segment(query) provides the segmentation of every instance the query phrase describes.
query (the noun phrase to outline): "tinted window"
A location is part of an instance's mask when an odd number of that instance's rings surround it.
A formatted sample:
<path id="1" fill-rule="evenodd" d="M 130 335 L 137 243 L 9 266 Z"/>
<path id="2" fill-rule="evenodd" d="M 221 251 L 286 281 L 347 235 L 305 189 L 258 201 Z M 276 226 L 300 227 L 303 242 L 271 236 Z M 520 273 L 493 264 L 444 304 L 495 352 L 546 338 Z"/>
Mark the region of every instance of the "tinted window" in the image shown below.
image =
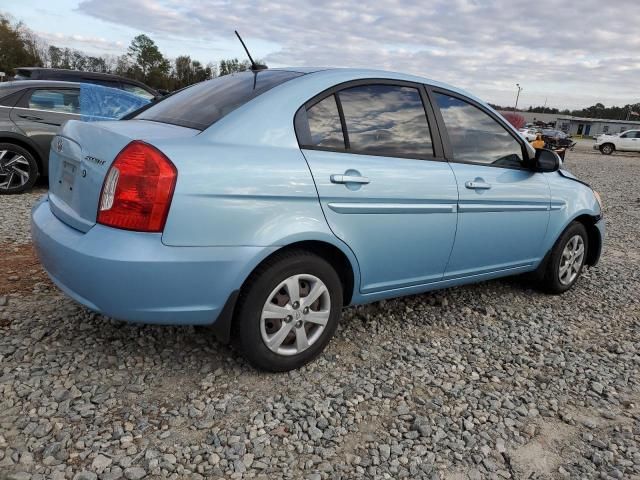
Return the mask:
<path id="1" fill-rule="evenodd" d="M 629 131 L 622 135 L 619 136 L 622 138 L 640 138 L 640 131 Z"/>
<path id="2" fill-rule="evenodd" d="M 204 130 L 226 115 L 259 95 L 276 86 L 302 74 L 298 72 L 271 70 L 264 70 L 255 73 L 250 71 L 219 77 L 212 80 L 202 82 L 174 94 L 157 103 L 135 117 L 136 119 L 151 120 Z"/>
<path id="3" fill-rule="evenodd" d="M 425 111 L 419 92 L 416 88 L 387 85 L 366 85 L 345 89 L 338 93 L 345 119 L 350 149 L 362 153 L 395 156 L 433 156 L 434 152 Z"/>
<path id="4" fill-rule="evenodd" d="M 155 97 L 154 95 L 139 86 L 125 83 L 123 83 L 122 86 L 124 90 L 131 93 L 146 99 L 151 100 Z"/>
<path id="5" fill-rule="evenodd" d="M 311 145 L 321 147 L 341 149 L 345 148 L 343 133 L 335 96 L 331 95 L 313 106 L 307 112 L 309 126 L 311 138 Z"/>
<path id="6" fill-rule="evenodd" d="M 5 84 L 3 87 L 0 83 L 0 105 L 5 106 L 14 106 L 19 98 L 21 97 L 24 92 L 24 87 L 19 87 L 13 86 L 16 84 Z"/>
<path id="7" fill-rule="evenodd" d="M 567 135 L 563 132 L 558 130 L 548 129 L 543 129 L 542 132 L 543 135 L 556 138 L 566 138 Z"/>
<path id="8" fill-rule="evenodd" d="M 71 114 L 80 114 L 80 94 L 79 89 L 39 89 L 33 91 L 30 96 L 28 103 L 29 108 L 41 110 L 46 110 Z"/>
<path id="9" fill-rule="evenodd" d="M 31 70 L 16 69 L 14 78 L 18 80 L 21 79 L 27 79 L 31 78 L 32 74 Z"/>
<path id="10" fill-rule="evenodd" d="M 510 135 L 505 128 L 485 112 L 467 102 L 444 94 L 436 93 L 436 99 L 444 120 L 453 152 L 454 161 L 488 164 L 496 166 L 517 167 L 523 166 L 522 151 L 522 145 Z"/>

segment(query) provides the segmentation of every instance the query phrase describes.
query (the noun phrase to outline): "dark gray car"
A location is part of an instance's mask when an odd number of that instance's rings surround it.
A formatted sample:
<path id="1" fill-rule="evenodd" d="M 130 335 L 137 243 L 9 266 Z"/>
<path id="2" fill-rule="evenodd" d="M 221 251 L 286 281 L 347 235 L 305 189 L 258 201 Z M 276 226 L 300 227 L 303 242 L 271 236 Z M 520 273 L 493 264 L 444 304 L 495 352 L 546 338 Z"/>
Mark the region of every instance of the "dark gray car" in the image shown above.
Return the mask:
<path id="1" fill-rule="evenodd" d="M 62 124 L 71 118 L 88 121 L 118 119 L 147 104 L 149 100 L 120 90 L 105 87 L 69 82 L 43 81 L 19 81 L 0 84 L 0 194 L 20 193 L 31 188 L 39 176 L 48 176 L 48 160 L 51 141 Z"/>

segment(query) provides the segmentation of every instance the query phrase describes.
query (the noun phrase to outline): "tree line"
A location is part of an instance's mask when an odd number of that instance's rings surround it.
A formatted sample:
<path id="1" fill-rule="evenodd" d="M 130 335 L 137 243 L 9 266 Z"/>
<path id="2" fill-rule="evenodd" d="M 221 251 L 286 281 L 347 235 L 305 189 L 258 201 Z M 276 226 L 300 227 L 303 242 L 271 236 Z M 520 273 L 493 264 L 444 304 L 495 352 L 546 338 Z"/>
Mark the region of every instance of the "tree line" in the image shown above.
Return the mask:
<path id="1" fill-rule="evenodd" d="M 8 16 L 0 13 L 0 70 L 11 76 L 16 67 L 43 67 L 58 68 L 105 73 L 111 73 L 138 80 L 154 88 L 172 91 L 205 80 L 219 76 L 250 69 L 251 65 L 249 61 L 241 61 L 236 58 L 230 59 L 222 59 L 216 63 L 210 62 L 205 64 L 185 54 L 173 59 L 166 58 L 152 39 L 146 35 L 140 34 L 133 39 L 126 52 L 120 55 L 107 55 L 93 56 L 75 49 L 63 48 L 48 44 L 38 37 L 21 22 L 12 22 Z"/>
<path id="2" fill-rule="evenodd" d="M 552 107 L 540 106 L 531 106 L 525 110 L 518 110 L 534 113 L 545 113 L 574 116 L 579 117 L 618 120 L 640 120 L 640 103 L 631 104 L 627 104 L 623 106 L 615 106 L 607 107 L 601 103 L 596 104 L 585 108 L 572 110 L 568 109 L 560 109 Z M 514 107 L 507 107 L 498 105 L 490 104 L 495 110 L 514 112 Z"/>
<path id="3" fill-rule="evenodd" d="M 248 70 L 251 64 L 248 60 L 240 61 L 236 58 L 220 60 L 217 64 L 210 62 L 205 64 L 184 54 L 172 60 L 165 57 L 151 38 L 143 34 L 136 36 L 131 42 L 126 52 L 117 56 L 111 55 L 91 56 L 78 50 L 48 45 L 27 28 L 22 22 L 12 23 L 8 16 L 0 13 L 0 70 L 11 76 L 14 68 L 29 66 L 59 68 L 106 73 L 112 73 L 141 81 L 154 88 L 172 91 L 205 80 L 231 73 Z M 640 120 L 640 103 L 606 107 L 601 102 L 585 108 L 573 110 L 542 106 L 530 106 L 527 111 L 537 113 L 548 113 L 592 118 Z M 514 107 L 507 107 L 490 104 L 495 110 L 514 111 Z"/>

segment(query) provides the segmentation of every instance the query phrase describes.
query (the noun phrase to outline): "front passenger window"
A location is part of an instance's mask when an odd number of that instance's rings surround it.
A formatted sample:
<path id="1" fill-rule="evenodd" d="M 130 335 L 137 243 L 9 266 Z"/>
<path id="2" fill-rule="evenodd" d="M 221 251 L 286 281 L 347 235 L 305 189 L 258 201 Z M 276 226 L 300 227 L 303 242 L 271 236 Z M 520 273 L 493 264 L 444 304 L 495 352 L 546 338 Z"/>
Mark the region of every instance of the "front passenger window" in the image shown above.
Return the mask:
<path id="1" fill-rule="evenodd" d="M 523 152 L 521 144 L 501 125 L 488 114 L 471 104 L 456 97 L 436 92 L 435 97 L 445 123 L 453 153 L 454 161 L 461 162 L 483 164 L 500 167 L 523 167 Z"/>

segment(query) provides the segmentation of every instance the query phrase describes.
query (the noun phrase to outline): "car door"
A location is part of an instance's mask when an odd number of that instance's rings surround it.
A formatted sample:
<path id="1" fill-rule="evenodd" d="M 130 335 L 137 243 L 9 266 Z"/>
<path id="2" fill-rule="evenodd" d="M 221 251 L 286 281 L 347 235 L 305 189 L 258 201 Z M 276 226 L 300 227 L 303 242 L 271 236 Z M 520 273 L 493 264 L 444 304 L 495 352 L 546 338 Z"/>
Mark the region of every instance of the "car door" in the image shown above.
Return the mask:
<path id="1" fill-rule="evenodd" d="M 616 142 L 616 149 L 620 151 L 630 151 L 633 149 L 632 140 L 632 136 L 634 136 L 634 131 L 626 131 L 628 132 L 621 133 L 618 138 Z"/>
<path id="2" fill-rule="evenodd" d="M 41 152 L 48 153 L 51 141 L 53 137 L 64 122 L 70 119 L 78 119 L 80 111 L 79 88 L 33 88 L 25 94 L 11 112 L 11 119 L 25 135 L 29 137 L 37 146 Z"/>
<path id="3" fill-rule="evenodd" d="M 627 132 L 627 151 L 640 151 L 640 130 L 633 131 Z"/>
<path id="4" fill-rule="evenodd" d="M 361 278 L 361 293 L 369 293 L 423 284 L 441 280 L 452 248 L 456 225 L 457 188 L 453 172 L 443 157 L 442 148 L 433 114 L 422 86 L 403 82 L 367 81 L 349 83 L 311 100 L 296 114 L 296 128 L 302 151 L 313 175 L 324 214 L 332 231 L 352 249 L 359 263 Z"/>
<path id="5" fill-rule="evenodd" d="M 541 249 L 549 218 L 550 200 L 550 190 L 544 174 L 534 172 L 525 166 L 524 158 L 526 153 L 522 139 L 504 125 L 499 117 L 472 100 L 445 90 L 434 89 L 431 93 L 437 106 L 436 114 L 442 124 L 445 151 L 457 179 L 459 192 L 458 221 L 456 237 L 450 261 L 445 272 L 445 279 L 528 268 L 540 259 L 544 253 Z"/>

